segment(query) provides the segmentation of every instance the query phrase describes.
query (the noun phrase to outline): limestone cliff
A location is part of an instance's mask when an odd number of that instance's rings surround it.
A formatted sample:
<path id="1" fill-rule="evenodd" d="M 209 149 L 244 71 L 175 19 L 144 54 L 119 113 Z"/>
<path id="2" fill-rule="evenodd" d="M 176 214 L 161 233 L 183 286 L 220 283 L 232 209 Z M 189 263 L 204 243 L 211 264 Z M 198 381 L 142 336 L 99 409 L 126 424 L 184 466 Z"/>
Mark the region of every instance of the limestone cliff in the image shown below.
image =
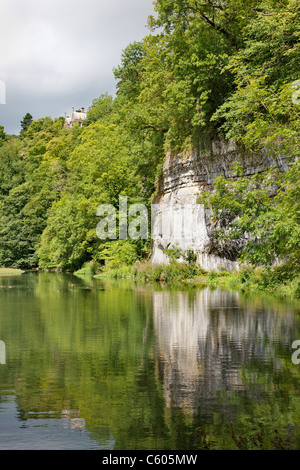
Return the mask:
<path id="1" fill-rule="evenodd" d="M 233 142 L 213 141 L 205 149 L 175 154 L 167 153 L 164 163 L 162 173 L 154 200 L 152 230 L 152 264 L 159 264 L 169 262 L 164 250 L 176 246 L 184 251 L 191 250 L 195 253 L 198 263 L 208 270 L 225 268 L 229 271 L 238 267 L 235 257 L 235 247 L 228 247 L 213 249 L 211 241 L 214 228 L 211 222 L 210 212 L 197 202 L 200 193 L 204 190 L 213 190 L 214 179 L 221 174 L 228 178 L 232 177 L 230 168 L 236 160 L 243 165 L 244 171 L 243 176 L 250 176 L 272 167 L 285 167 L 285 161 L 277 161 L 265 155 L 241 151 Z"/>

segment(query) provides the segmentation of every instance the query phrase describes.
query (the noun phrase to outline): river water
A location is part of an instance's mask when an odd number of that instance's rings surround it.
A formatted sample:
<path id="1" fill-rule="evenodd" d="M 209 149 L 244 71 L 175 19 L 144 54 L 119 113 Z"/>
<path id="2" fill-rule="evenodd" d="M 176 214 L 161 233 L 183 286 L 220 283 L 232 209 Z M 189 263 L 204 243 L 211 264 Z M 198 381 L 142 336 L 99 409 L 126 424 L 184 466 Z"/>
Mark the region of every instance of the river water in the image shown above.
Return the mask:
<path id="1" fill-rule="evenodd" d="M 300 338 L 300 306 L 296 303 L 282 301 L 262 295 L 247 295 L 225 290 L 204 288 L 190 289 L 140 285 L 129 282 L 104 281 L 67 274 L 47 273 L 27 273 L 20 276 L 0 278 L 0 426 L 0 449 L 120 449 L 124 450 L 265 449 L 300 449 L 300 365 L 292 361 L 292 343 Z"/>

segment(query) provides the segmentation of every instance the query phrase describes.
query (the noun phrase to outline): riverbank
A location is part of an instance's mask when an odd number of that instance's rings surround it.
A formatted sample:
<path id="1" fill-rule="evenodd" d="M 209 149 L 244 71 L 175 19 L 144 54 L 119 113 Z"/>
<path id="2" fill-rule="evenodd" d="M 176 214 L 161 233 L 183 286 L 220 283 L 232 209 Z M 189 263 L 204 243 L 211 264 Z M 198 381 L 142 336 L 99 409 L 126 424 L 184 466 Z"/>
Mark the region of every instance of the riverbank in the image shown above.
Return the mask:
<path id="1" fill-rule="evenodd" d="M 213 287 L 217 286 L 227 288 L 231 290 L 238 290 L 246 292 L 256 292 L 267 293 L 280 298 L 300 299 L 300 274 L 291 270 L 288 274 L 288 268 L 283 266 L 274 268 L 245 268 L 238 272 L 226 273 L 228 272 L 210 272 L 206 278 L 201 280 L 206 285 Z M 192 284 L 197 285 L 197 279 L 188 281 Z"/>
<path id="2" fill-rule="evenodd" d="M 0 268 L 0 276 L 5 276 L 20 275 L 24 273 L 25 272 L 19 269 L 9 268 Z"/>
<path id="3" fill-rule="evenodd" d="M 227 288 L 233 290 L 260 292 L 271 294 L 278 297 L 285 298 L 300 299 L 300 274 L 298 268 L 290 264 L 281 265 L 272 268 L 268 267 L 260 268 L 249 267 L 241 269 L 240 271 L 230 272 L 224 270 L 218 272 L 214 271 L 208 272 L 195 263 L 189 263 L 174 261 L 167 265 L 153 265 L 149 261 L 145 262 L 138 262 L 131 266 L 121 266 L 117 268 L 105 268 L 100 272 L 93 272 L 92 268 L 87 266 L 78 272 L 78 274 L 93 274 L 95 278 L 133 279 L 145 282 L 156 282 L 170 284 L 184 284 L 194 287 L 203 286 Z"/>

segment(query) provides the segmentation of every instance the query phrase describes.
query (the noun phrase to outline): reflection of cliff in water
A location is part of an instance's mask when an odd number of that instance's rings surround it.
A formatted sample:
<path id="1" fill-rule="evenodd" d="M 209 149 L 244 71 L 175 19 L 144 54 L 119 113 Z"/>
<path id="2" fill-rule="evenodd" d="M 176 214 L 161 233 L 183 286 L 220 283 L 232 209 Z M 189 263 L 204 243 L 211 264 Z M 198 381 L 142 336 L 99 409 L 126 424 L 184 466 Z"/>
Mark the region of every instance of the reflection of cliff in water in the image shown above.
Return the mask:
<path id="1" fill-rule="evenodd" d="M 159 361 L 159 368 L 163 383 L 165 397 L 167 406 L 178 406 L 196 410 L 205 399 L 212 399 L 219 392 L 227 392 L 247 389 L 241 377 L 241 368 L 252 365 L 259 368 L 267 368 L 272 375 L 280 370 L 282 364 L 278 352 L 278 348 L 289 348 L 295 336 L 295 319 L 292 308 L 283 314 L 271 305 L 256 304 L 239 297 L 239 294 L 228 291 L 203 289 L 192 292 L 153 292 L 154 324 L 156 341 L 155 346 Z"/>

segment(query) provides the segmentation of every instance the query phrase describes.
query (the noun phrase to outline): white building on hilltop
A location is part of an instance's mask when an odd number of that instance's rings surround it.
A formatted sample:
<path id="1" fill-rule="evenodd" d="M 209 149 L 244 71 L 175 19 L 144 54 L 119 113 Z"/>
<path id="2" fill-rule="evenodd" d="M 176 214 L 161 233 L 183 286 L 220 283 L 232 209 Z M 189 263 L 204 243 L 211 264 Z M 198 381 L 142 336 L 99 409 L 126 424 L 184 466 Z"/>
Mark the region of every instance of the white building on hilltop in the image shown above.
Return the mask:
<path id="1" fill-rule="evenodd" d="M 85 108 L 82 108 L 78 110 L 74 111 L 74 107 L 73 106 L 72 117 L 66 116 L 66 112 L 65 115 L 65 122 L 64 124 L 65 128 L 70 129 L 74 126 L 75 123 L 77 123 L 79 127 L 82 127 L 83 123 L 87 116 L 87 113 L 85 112 Z"/>

